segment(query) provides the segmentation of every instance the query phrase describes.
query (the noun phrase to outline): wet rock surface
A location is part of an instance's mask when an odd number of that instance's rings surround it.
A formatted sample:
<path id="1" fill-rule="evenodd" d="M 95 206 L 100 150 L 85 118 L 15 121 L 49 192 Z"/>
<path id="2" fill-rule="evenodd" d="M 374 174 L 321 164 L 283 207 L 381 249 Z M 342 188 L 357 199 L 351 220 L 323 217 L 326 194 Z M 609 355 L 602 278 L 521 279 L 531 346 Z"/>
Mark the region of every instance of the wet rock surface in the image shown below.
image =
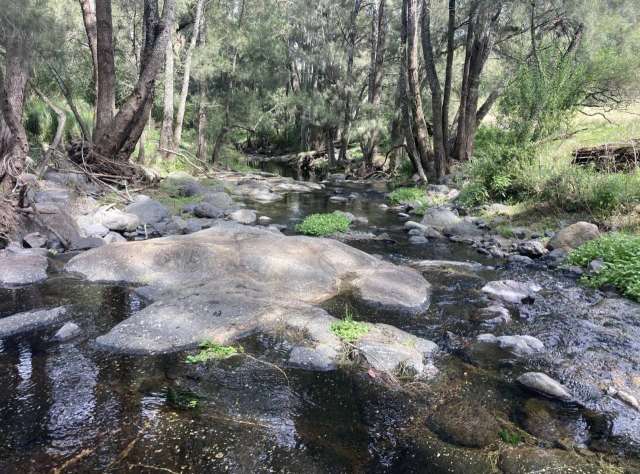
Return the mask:
<path id="1" fill-rule="evenodd" d="M 444 440 L 460 446 L 475 448 L 483 448 L 498 440 L 500 425 L 492 414 L 479 404 L 470 404 L 466 401 L 447 404 L 439 407 L 429 421 L 430 427 Z"/>
<path id="2" fill-rule="evenodd" d="M 45 256 L 29 254 L 17 254 L 0 251 L 0 285 L 22 285 L 36 283 L 41 281 L 47 278 L 48 259 Z"/>
<path id="3" fill-rule="evenodd" d="M 12 336 L 19 334 L 42 329 L 59 323 L 65 319 L 68 315 L 68 308 L 64 307 L 57 307 L 59 308 L 38 310 L 17 314 L 0 319 L 0 338 Z"/>

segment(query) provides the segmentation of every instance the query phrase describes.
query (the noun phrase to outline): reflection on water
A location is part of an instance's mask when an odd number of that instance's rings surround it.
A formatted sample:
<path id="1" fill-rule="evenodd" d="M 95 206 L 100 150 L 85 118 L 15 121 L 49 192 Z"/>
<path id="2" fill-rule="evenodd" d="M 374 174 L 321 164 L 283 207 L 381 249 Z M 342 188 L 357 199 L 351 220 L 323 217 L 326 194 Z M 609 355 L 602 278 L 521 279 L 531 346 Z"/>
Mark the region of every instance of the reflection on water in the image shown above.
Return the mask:
<path id="1" fill-rule="evenodd" d="M 263 363 L 241 356 L 205 368 L 183 364 L 184 355 L 153 357 L 130 357 L 100 352 L 91 341 L 145 305 L 129 288 L 90 284 L 60 274 L 45 282 L 24 289 L 0 290 L 0 318 L 35 308 L 72 305 L 73 320 L 82 328 L 82 336 L 67 344 L 50 343 L 51 331 L 0 340 L 0 473 L 41 473 L 66 464 L 65 472 L 332 472 L 448 472 L 424 465 L 403 437 L 402 428 L 414 413 L 413 401 L 370 382 L 365 374 L 354 375 L 346 371 L 323 373 L 287 370 L 287 377 L 263 361 L 284 365 L 289 345 L 259 335 L 241 342 L 245 350 Z M 591 290 L 575 289 L 575 283 L 544 271 L 504 268 L 479 272 L 433 271 L 426 276 L 433 285 L 433 304 L 426 314 L 411 319 L 355 307 L 356 317 L 390 324 L 435 341 L 449 352 L 437 362 L 442 374 L 421 396 L 470 398 L 480 401 L 501 416 L 534 430 L 531 420 L 531 397 L 511 382 L 521 371 L 536 369 L 559 375 L 582 399 L 589 411 L 549 403 L 541 407 L 551 415 L 551 433 L 564 432 L 576 445 L 629 453 L 640 446 L 640 415 L 611 398 L 589 398 L 590 390 L 613 382 L 640 383 L 640 316 L 630 307 L 598 307 L 601 297 Z M 356 229 L 389 234 L 388 241 L 358 241 L 352 245 L 395 262 L 423 259 L 483 260 L 470 248 L 446 242 L 409 246 L 400 218 L 380 208 L 387 187 L 342 182 L 321 192 L 287 196 L 286 200 L 270 205 L 248 204 L 292 232 L 297 222 L 310 213 L 344 210 L 368 219 L 368 225 L 356 224 Z M 500 278 L 535 279 L 548 290 L 534 305 L 521 312 L 506 332 L 538 336 L 550 350 L 542 358 L 520 361 L 468 351 L 454 338 L 473 338 L 485 330 L 473 318 L 475 311 L 487 304 L 479 290 L 486 281 Z M 357 195 L 350 205 L 329 202 L 329 197 L 335 193 Z M 329 311 L 340 317 L 348 301 L 337 299 L 326 304 Z M 550 430 L 538 433 L 543 440 Z"/>

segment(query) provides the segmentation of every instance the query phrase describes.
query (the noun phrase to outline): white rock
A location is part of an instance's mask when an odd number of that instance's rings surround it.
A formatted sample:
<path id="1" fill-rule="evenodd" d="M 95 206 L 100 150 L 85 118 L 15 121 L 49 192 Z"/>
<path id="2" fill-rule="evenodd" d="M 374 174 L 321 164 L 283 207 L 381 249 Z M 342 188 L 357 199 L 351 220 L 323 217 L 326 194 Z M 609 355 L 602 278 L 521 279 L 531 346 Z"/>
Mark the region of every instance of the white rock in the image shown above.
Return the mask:
<path id="1" fill-rule="evenodd" d="M 533 391 L 546 396 L 564 401 L 569 401 L 573 399 L 566 387 L 543 373 L 535 372 L 530 372 L 522 375 L 516 380 L 525 387 Z"/>
<path id="2" fill-rule="evenodd" d="M 536 294 L 542 290 L 540 286 L 534 283 L 527 283 L 510 280 L 504 280 L 487 283 L 482 289 L 483 292 L 493 299 L 498 299 L 513 304 L 532 303 L 535 299 Z"/>

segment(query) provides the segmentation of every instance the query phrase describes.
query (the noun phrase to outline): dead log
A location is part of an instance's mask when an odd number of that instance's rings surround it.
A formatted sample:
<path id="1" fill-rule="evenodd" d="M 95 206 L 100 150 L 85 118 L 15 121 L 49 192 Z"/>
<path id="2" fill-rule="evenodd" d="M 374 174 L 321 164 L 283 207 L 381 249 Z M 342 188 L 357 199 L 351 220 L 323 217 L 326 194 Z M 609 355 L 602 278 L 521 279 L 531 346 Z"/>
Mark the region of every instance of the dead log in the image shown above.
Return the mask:
<path id="1" fill-rule="evenodd" d="M 640 161 L 640 140 L 631 140 L 630 142 L 622 143 L 607 144 L 595 147 L 581 148 L 575 151 L 573 162 L 574 165 L 594 167 L 598 172 L 631 172 L 638 168 Z"/>

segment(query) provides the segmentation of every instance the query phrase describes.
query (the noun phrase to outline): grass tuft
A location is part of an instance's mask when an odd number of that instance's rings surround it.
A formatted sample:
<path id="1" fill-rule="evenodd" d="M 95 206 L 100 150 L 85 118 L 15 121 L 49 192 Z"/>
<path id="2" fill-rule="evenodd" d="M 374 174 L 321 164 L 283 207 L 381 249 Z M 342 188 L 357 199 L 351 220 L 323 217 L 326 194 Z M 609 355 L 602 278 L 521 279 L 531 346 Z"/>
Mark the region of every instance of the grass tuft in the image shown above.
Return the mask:
<path id="1" fill-rule="evenodd" d="M 389 198 L 390 202 L 394 205 L 404 204 L 408 204 L 418 202 L 422 203 L 426 202 L 426 192 L 422 189 L 415 187 L 403 187 L 395 189 L 392 193 L 389 194 Z"/>
<path id="2" fill-rule="evenodd" d="M 205 342 L 200 345 L 200 352 L 195 355 L 191 355 L 186 358 L 186 363 L 193 364 L 205 363 L 212 360 L 223 360 L 238 354 L 238 350 L 234 347 L 230 346 L 223 346 L 219 344 L 211 342 Z"/>
<path id="3" fill-rule="evenodd" d="M 351 221 L 344 213 L 335 212 L 330 214 L 314 214 L 305 218 L 304 221 L 296 226 L 296 231 L 306 235 L 315 236 L 325 236 L 334 234 L 340 232 L 346 232 L 349 228 Z"/>
<path id="4" fill-rule="evenodd" d="M 331 331 L 344 342 L 353 343 L 359 340 L 363 336 L 369 332 L 369 324 L 362 322 L 354 321 L 352 313 L 347 309 L 344 320 L 332 323 L 331 327 Z"/>

